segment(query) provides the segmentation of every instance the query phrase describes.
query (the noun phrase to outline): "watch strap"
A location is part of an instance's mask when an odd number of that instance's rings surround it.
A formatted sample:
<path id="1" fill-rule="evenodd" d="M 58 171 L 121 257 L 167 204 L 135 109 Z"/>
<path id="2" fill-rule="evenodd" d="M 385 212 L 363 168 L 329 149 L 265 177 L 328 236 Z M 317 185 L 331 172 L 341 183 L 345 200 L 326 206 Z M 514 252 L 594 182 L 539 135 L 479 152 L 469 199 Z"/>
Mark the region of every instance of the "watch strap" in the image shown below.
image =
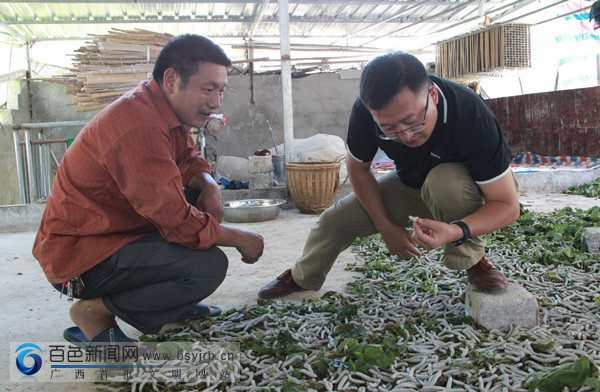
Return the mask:
<path id="1" fill-rule="evenodd" d="M 462 229 L 463 233 L 463 237 L 460 239 L 454 242 L 453 243 L 454 246 L 458 246 L 471 241 L 472 236 L 469 228 L 467 224 L 464 222 L 460 220 L 456 220 L 451 222 L 450 223 L 450 224 L 454 224 L 458 226 Z"/>

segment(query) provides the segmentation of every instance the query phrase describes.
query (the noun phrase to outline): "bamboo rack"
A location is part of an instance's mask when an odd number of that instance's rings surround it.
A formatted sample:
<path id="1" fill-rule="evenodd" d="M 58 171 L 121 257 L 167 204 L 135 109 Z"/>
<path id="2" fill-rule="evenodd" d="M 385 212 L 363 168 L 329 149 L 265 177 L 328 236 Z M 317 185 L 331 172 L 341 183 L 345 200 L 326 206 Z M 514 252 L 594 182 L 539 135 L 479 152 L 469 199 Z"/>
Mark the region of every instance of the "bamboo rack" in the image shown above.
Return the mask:
<path id="1" fill-rule="evenodd" d="M 457 78 L 462 76 L 488 72 L 508 67 L 518 68 L 531 66 L 531 55 L 529 33 L 529 26 L 517 24 L 498 26 L 473 34 L 437 44 L 436 51 L 436 66 L 438 76 L 445 78 Z"/>

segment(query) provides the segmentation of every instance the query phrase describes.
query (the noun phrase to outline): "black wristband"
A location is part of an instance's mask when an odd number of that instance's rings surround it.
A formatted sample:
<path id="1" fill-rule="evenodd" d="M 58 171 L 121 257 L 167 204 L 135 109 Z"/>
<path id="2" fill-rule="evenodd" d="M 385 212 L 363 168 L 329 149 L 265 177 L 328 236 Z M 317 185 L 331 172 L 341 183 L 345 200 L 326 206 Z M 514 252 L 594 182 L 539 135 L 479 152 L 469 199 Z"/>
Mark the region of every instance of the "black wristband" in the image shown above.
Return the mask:
<path id="1" fill-rule="evenodd" d="M 450 222 L 450 224 L 454 224 L 458 226 L 462 229 L 463 233 L 463 237 L 460 239 L 454 242 L 453 243 L 454 246 L 458 246 L 471 241 L 472 236 L 469 228 L 467 224 L 461 220 L 458 220 Z"/>

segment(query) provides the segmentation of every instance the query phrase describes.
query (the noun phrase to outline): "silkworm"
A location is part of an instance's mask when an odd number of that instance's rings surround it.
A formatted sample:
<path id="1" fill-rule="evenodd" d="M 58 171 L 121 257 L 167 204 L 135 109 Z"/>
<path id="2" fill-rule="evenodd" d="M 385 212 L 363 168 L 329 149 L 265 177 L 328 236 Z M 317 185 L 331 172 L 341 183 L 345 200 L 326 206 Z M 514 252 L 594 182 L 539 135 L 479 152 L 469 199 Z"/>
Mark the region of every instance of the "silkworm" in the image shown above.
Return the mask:
<path id="1" fill-rule="evenodd" d="M 465 275 L 442 267 L 443 251 L 435 250 L 418 259 L 404 260 L 389 258 L 384 263 L 394 263 L 393 271 L 384 270 L 374 279 L 363 277 L 359 282 L 366 295 L 336 295 L 300 304 L 280 300 L 269 304 L 265 314 L 237 311 L 205 326 L 201 322 L 188 325 L 167 336 L 198 341 L 198 350 L 208 342 L 239 342 L 241 346 L 240 359 L 233 362 L 233 368 L 238 377 L 234 386 L 225 380 L 210 384 L 184 374 L 181 381 L 189 389 L 234 390 L 243 391 L 280 389 L 285 380 L 307 387 L 309 380 L 320 383 L 325 391 L 348 390 L 355 391 L 396 390 L 498 391 L 519 390 L 531 380 L 535 371 L 547 372 L 585 356 L 599 362 L 600 317 L 594 300 L 600 296 L 600 275 L 596 266 L 585 271 L 569 266 L 529 264 L 523 256 L 534 249 L 507 249 L 495 243 L 485 254 L 494 262 L 500 258 L 508 261 L 499 265 L 510 280 L 521 284 L 540 301 L 540 325 L 530 328 L 514 326 L 504 330 L 485 331 L 462 322 L 448 322 L 464 316 Z M 351 359 L 356 365 L 357 358 L 350 355 L 340 358 L 340 343 L 349 337 L 339 335 L 342 330 L 349 334 L 360 329 L 362 333 L 351 336 L 359 342 L 381 347 L 380 337 L 387 336 L 396 344 L 405 348 L 389 368 L 370 367 L 366 373 L 348 371 L 347 365 Z M 277 349 L 283 346 L 276 339 L 284 331 L 289 331 L 295 345 L 303 349 L 303 353 L 289 353 L 279 356 L 269 353 L 261 355 L 245 347 L 248 342 L 263 342 Z M 162 386 L 141 371 L 131 383 L 133 391 Z M 338 319 L 337 310 L 350 304 L 357 307 L 357 314 Z M 320 381 L 314 363 L 321 358 L 327 359 L 326 376 Z M 555 344 L 538 353 L 533 342 L 551 341 Z M 166 373 L 157 378 L 170 386 L 172 382 Z M 319 311 L 329 306 L 335 307 L 335 312 Z M 336 351 L 339 356 L 328 356 Z"/>

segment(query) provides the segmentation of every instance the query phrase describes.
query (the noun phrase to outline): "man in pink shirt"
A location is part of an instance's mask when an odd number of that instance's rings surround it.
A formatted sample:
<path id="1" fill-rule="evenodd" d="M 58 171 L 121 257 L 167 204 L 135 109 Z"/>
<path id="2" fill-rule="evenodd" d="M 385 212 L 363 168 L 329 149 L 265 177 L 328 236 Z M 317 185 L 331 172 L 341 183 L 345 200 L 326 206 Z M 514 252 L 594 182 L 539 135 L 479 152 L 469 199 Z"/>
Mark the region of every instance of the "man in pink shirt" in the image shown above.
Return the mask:
<path id="1" fill-rule="evenodd" d="M 200 155 L 189 132 L 190 127 L 202 128 L 209 117 L 221 106 L 231 62 L 221 48 L 207 38 L 195 35 L 182 35 L 171 40 L 158 55 L 151 82 L 143 82 L 97 114 L 79 134 L 64 156 L 57 173 L 32 251 L 53 287 L 80 300 L 71 307 L 70 316 L 77 326 L 64 330 L 66 340 L 86 342 L 131 342 L 116 324 L 115 315 L 145 333 L 157 333 L 164 324 L 187 318 L 196 318 L 217 313 L 219 309 L 198 303 L 213 292 L 224 280 L 228 265 L 227 257 L 217 246 L 235 246 L 245 263 L 254 264 L 262 255 L 264 244 L 259 234 L 221 224 L 224 209 L 219 188 L 211 176 L 209 165 Z"/>

